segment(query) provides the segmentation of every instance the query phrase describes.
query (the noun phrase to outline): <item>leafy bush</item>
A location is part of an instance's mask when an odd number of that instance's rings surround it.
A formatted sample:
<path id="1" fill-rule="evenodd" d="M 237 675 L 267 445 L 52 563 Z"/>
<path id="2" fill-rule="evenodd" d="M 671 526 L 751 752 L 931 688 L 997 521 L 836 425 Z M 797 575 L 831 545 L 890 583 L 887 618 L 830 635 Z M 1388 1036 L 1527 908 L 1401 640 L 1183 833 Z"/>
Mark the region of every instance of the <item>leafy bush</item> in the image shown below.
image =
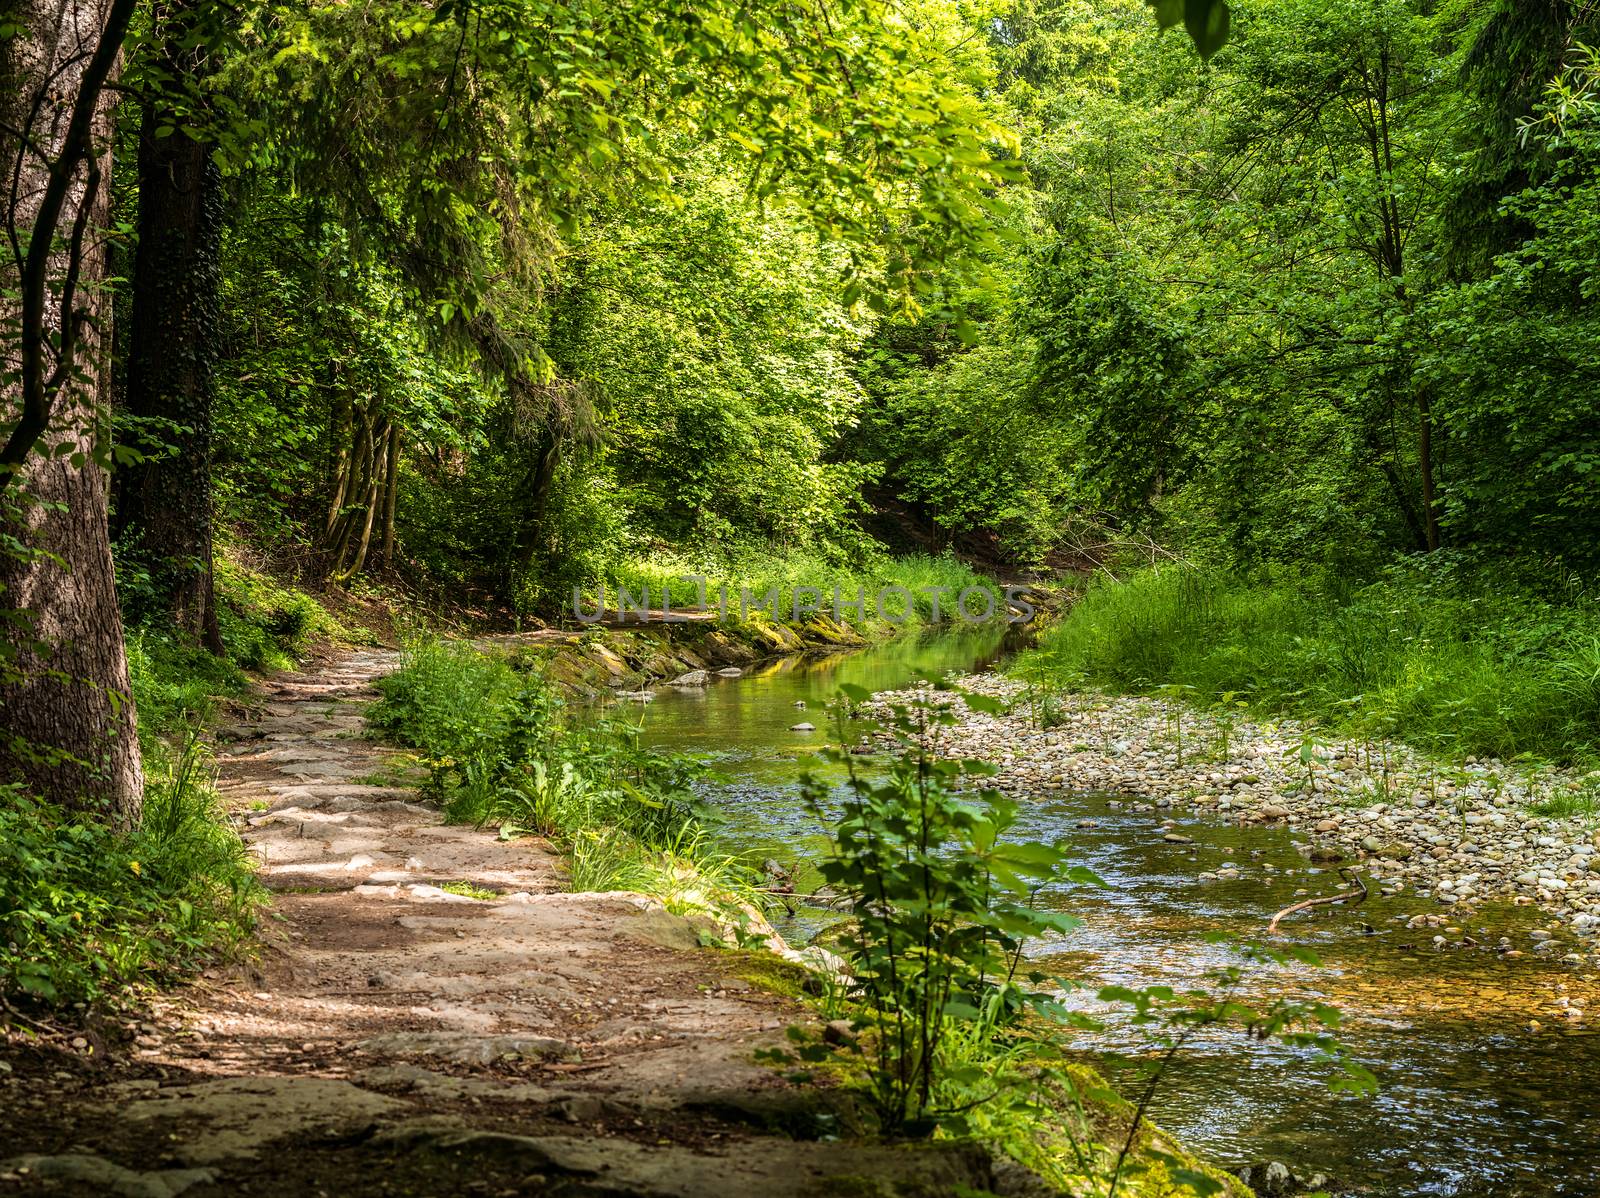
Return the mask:
<path id="1" fill-rule="evenodd" d="M 331 614 L 309 594 L 220 557 L 215 564 L 218 624 L 230 659 L 246 670 L 289 669 L 313 636 L 320 635 L 347 639 L 348 633 Z"/>
<path id="2" fill-rule="evenodd" d="M 249 682 L 238 667 L 195 646 L 183 644 L 175 636 L 152 628 L 135 628 L 126 637 L 131 691 L 135 704 L 143 753 L 147 759 L 160 760 L 167 751 L 166 739 L 207 720 L 215 708 L 217 696 L 243 693 Z"/>
<path id="3" fill-rule="evenodd" d="M 1149 570 L 1123 582 L 1095 585 L 1046 639 L 1028 669 L 1066 686 L 1085 683 L 1139 692 L 1181 685 L 1202 701 L 1244 701 L 1262 712 L 1287 712 L 1370 734 L 1391 735 L 1444 755 L 1534 755 L 1565 762 L 1592 762 L 1600 752 L 1600 605 L 1585 593 L 1547 579 L 1485 574 L 1445 553 L 1395 566 L 1363 586 L 1317 572 L 1283 572 L 1248 578 L 1216 571 L 1175 568 Z"/>
<path id="4" fill-rule="evenodd" d="M 246 849 L 217 807 L 217 798 L 202 776 L 203 748 L 192 738 L 167 766 L 148 777 L 143 824 L 136 833 L 122 834 L 25 795 L 15 786 L 0 787 L 0 993 L 55 1004 L 116 999 L 136 987 L 161 981 L 239 947 L 250 936 L 263 895 Z"/>
<path id="5" fill-rule="evenodd" d="M 519 670 L 507 660 L 458 643 L 424 641 L 407 647 L 401 670 L 378 683 L 384 699 L 369 712 L 369 723 L 391 738 L 420 750 L 430 775 L 429 791 L 452 822 L 499 824 L 503 835 L 542 834 L 570 853 L 572 886 L 579 890 L 638 889 L 661 897 L 670 909 L 735 911 L 757 897 L 753 873 L 741 862 L 717 852 L 702 830 L 692 784 L 697 771 L 688 759 L 642 749 L 635 727 L 617 719 L 574 716 L 540 675 Z"/>
<path id="6" fill-rule="evenodd" d="M 1005 840 L 1016 818 L 1016 804 L 994 789 L 971 790 L 963 784 L 996 771 L 982 762 L 937 760 L 931 753 L 931 732 L 956 721 L 948 707 L 894 705 L 878 728 L 891 734 L 899 751 L 881 781 L 863 777 L 848 750 L 830 748 L 823 756 L 847 769 L 849 781 L 843 814 L 832 821 L 833 788 L 814 776 L 805 780 L 805 797 L 819 817 L 833 824 L 831 852 L 817 867 L 825 882 L 850 899 L 851 926 L 838 943 L 849 961 L 871 1047 L 871 1098 L 880 1129 L 889 1134 L 923 1133 L 963 1119 L 958 1110 L 940 1109 L 936 1100 L 946 1080 L 973 1081 L 966 1068 L 950 1072 L 948 1045 L 959 1041 L 963 1026 L 978 1023 L 994 1028 L 1013 1024 L 1028 1010 L 1055 1009 L 1053 998 L 1036 988 L 1046 976 L 1023 969 L 1022 952 L 1028 938 L 1077 926 L 1069 915 L 1035 907 L 1035 893 L 1052 877 L 1097 884 L 1098 879 L 1083 866 L 1070 866 L 1061 846 Z M 871 697 L 863 687 L 844 687 L 847 698 L 863 703 Z M 998 704 L 969 695 L 972 705 Z"/>

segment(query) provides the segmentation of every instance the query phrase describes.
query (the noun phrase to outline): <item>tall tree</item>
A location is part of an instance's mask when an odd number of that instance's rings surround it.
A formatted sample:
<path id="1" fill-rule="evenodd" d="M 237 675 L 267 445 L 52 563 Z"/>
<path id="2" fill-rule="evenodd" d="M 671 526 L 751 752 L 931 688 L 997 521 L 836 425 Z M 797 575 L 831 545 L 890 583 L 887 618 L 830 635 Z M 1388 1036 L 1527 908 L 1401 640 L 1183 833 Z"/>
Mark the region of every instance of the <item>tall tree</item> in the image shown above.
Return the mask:
<path id="1" fill-rule="evenodd" d="M 1479 278 L 1489 273 L 1494 257 L 1516 246 L 1534 233 L 1525 216 L 1505 201 L 1549 176 L 1561 154 L 1544 140 L 1524 135 L 1522 125 L 1533 115 L 1547 85 L 1557 75 L 1575 43 L 1592 42 L 1600 31 L 1600 9 L 1590 0 L 1493 0 L 1466 7 L 1461 81 L 1473 118 L 1465 124 L 1468 152 L 1457 175 L 1448 215 L 1450 226 L 1449 259 L 1455 274 Z"/>
<path id="2" fill-rule="evenodd" d="M 189 0 L 159 4 L 153 16 L 155 33 L 139 130 L 137 248 L 132 279 L 131 338 L 123 408 L 142 434 L 143 459 L 118 472 L 113 530 L 122 556 L 139 562 L 149 574 L 151 611 L 138 613 L 168 617 L 178 629 L 222 653 L 214 604 L 212 576 L 212 444 L 219 315 L 222 185 L 209 137 L 201 85 L 207 63 L 207 10 Z M 162 452 L 162 442 L 177 439 L 178 452 Z"/>
<path id="3" fill-rule="evenodd" d="M 0 155 L 7 187 L 4 293 L 0 295 L 5 361 L 0 397 L 7 423 L 0 475 L 6 505 L 0 571 L 5 607 L 5 668 L 0 680 L 0 772 L 46 794 L 126 826 L 138 821 L 142 799 L 142 780 L 107 528 L 105 472 L 97 444 L 107 388 L 104 281 L 108 259 L 102 236 L 108 205 L 110 110 L 105 84 L 112 76 L 133 0 L 10 0 L 0 12 Z"/>

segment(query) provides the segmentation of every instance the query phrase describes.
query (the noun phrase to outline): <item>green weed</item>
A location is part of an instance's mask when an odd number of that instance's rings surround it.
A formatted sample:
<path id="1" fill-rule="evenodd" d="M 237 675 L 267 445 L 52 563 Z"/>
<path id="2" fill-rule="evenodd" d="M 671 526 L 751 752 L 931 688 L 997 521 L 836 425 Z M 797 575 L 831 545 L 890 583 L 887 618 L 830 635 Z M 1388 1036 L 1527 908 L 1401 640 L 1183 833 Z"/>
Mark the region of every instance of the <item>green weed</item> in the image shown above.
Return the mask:
<path id="1" fill-rule="evenodd" d="M 149 761 L 143 823 L 137 832 L 124 835 L 27 796 L 14 786 L 0 787 L 0 994 L 52 1005 L 117 1000 L 246 946 L 266 894 L 256 880 L 249 853 L 219 809 L 202 744 L 193 735 L 163 762 Z"/>
<path id="2" fill-rule="evenodd" d="M 1531 755 L 1564 763 L 1593 761 L 1600 751 L 1600 604 L 1584 596 L 1547 600 L 1517 582 L 1465 574 L 1445 561 L 1397 566 L 1372 583 L 1352 587 L 1335 577 L 1311 572 L 1244 578 L 1217 571 L 1173 567 L 1145 571 L 1124 582 L 1096 584 L 1044 640 L 1027 667 L 1032 678 L 1053 677 L 1066 687 L 1081 681 L 1121 691 L 1168 693 L 1182 686 L 1263 713 L 1287 713 L 1367 738 L 1394 736 L 1443 757 Z"/>
<path id="3" fill-rule="evenodd" d="M 524 658 L 506 659 L 462 645 L 424 639 L 407 647 L 401 670 L 380 682 L 383 698 L 368 715 L 372 727 L 418 750 L 429 774 L 427 789 L 451 822 L 499 826 L 502 836 L 539 835 L 551 840 L 569 854 L 569 884 L 577 891 L 634 890 L 658 896 L 677 913 L 713 911 L 736 916 L 764 899 L 755 874 L 745 863 L 717 851 L 701 826 L 692 784 L 701 767 L 687 758 L 648 751 L 640 746 L 637 726 L 619 718 L 601 718 L 569 711 L 555 688 Z"/>
<path id="4" fill-rule="evenodd" d="M 493 901 L 502 897 L 500 892 L 476 885 L 470 882 L 462 880 L 441 883 L 439 889 L 447 893 L 469 898 L 480 901 Z"/>

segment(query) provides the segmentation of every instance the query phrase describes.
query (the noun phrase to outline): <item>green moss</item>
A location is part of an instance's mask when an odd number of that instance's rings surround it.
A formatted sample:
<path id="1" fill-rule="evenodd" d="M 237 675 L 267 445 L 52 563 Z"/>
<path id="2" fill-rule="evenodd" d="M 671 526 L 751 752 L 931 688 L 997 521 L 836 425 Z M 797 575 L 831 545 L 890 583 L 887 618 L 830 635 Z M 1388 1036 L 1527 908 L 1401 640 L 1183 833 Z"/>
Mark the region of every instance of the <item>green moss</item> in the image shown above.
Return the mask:
<path id="1" fill-rule="evenodd" d="M 723 953 L 722 966 L 725 975 L 744 981 L 765 992 L 797 1000 L 806 996 L 814 986 L 815 978 L 811 972 L 770 952 L 759 950 L 730 950 Z"/>
<path id="2" fill-rule="evenodd" d="M 439 889 L 447 893 L 469 898 L 480 901 L 495 901 L 503 896 L 497 891 L 476 885 L 467 881 L 462 880 L 448 882 L 440 884 Z"/>

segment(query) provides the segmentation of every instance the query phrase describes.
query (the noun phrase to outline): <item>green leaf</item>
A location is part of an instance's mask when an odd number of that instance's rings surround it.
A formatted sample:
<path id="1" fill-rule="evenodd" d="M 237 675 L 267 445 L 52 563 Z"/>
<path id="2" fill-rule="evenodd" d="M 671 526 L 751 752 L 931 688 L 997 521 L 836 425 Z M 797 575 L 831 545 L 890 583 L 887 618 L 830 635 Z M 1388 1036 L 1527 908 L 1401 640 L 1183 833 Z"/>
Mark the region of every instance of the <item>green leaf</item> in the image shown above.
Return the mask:
<path id="1" fill-rule="evenodd" d="M 1155 14 L 1158 25 L 1161 29 L 1169 28 L 1180 23 L 1184 17 L 1185 0 L 1147 0 L 1148 5 L 1155 10 Z"/>
<path id="2" fill-rule="evenodd" d="M 1230 30 L 1231 16 L 1225 0 L 1184 0 L 1184 24 L 1202 59 L 1208 59 L 1227 42 Z"/>

